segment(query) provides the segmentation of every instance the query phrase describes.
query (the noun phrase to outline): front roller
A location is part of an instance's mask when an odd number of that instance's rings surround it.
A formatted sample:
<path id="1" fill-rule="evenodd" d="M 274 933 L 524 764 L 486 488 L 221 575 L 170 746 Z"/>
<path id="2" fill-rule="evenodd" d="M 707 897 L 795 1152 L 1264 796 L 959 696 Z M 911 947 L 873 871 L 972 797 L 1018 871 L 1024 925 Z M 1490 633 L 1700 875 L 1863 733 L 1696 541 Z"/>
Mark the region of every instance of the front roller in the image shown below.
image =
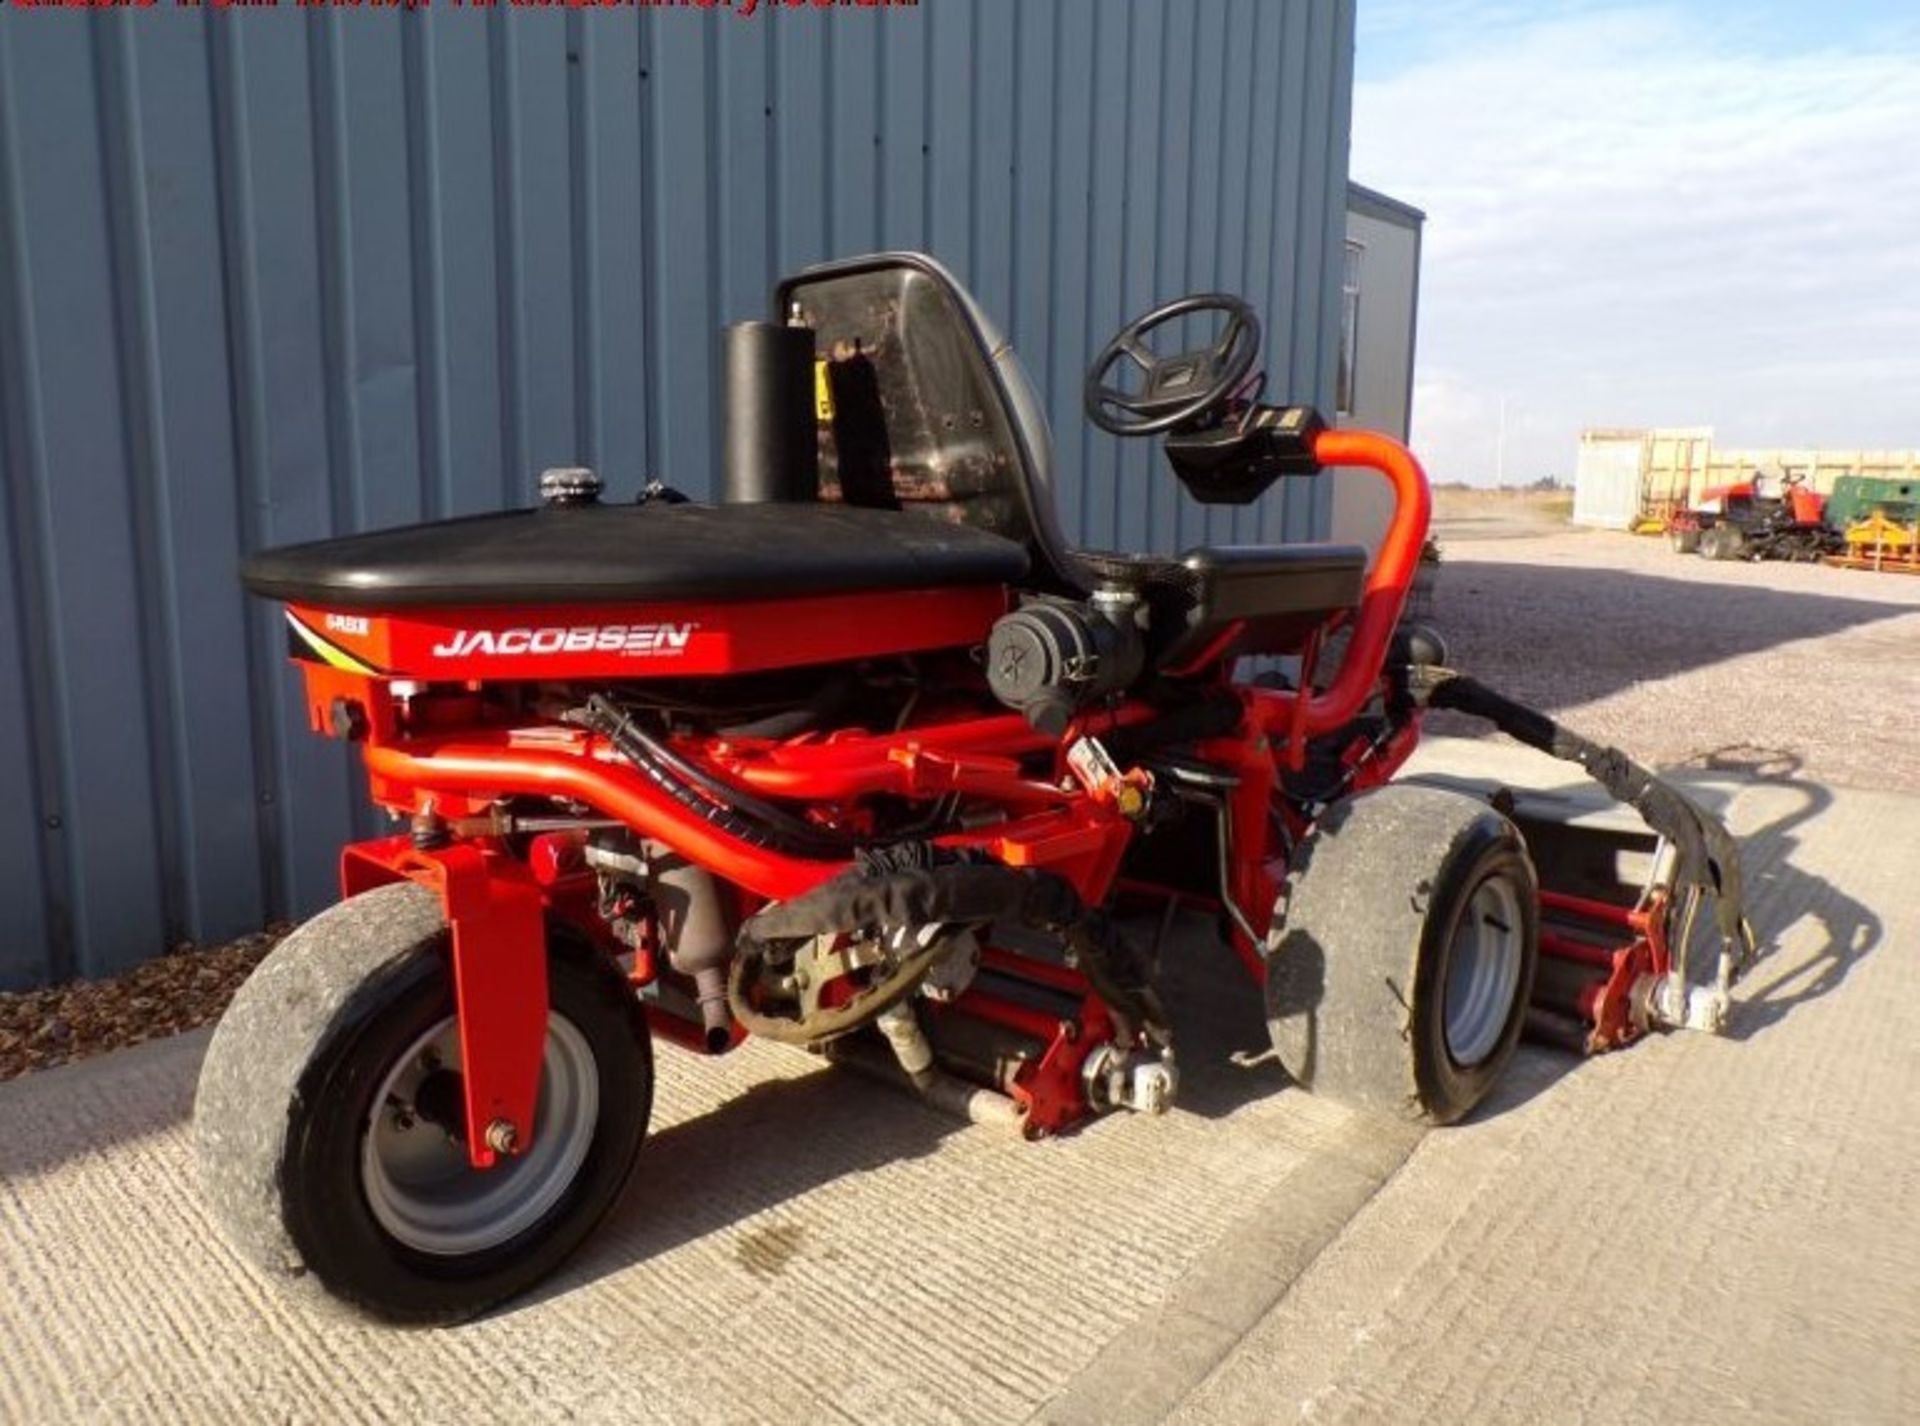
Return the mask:
<path id="1" fill-rule="evenodd" d="M 1390 784 L 1333 806 L 1295 853 L 1268 950 L 1267 1013 L 1276 1055 L 1296 1082 L 1320 1095 L 1377 1112 L 1441 1125 L 1460 1119 L 1486 1096 L 1514 1051 L 1531 995 L 1539 944 L 1537 880 L 1520 835 L 1503 815 L 1461 794 L 1423 787 Z"/>
<path id="2" fill-rule="evenodd" d="M 202 1069 L 194 1112 L 196 1149 L 205 1190 L 231 1239 L 258 1265 L 275 1274 L 316 1277 L 335 1295 L 390 1320 L 425 1323 L 459 1321 L 527 1288 L 571 1252 L 613 1204 L 631 1171 L 650 1113 L 653 1063 L 643 1017 L 622 975 L 605 959 L 558 933 L 550 935 L 549 1024 L 532 1142 L 487 1170 L 473 1169 L 467 1156 L 447 928 L 438 896 L 408 881 L 370 890 L 331 907 L 289 936 L 246 981 L 216 1031 Z"/>

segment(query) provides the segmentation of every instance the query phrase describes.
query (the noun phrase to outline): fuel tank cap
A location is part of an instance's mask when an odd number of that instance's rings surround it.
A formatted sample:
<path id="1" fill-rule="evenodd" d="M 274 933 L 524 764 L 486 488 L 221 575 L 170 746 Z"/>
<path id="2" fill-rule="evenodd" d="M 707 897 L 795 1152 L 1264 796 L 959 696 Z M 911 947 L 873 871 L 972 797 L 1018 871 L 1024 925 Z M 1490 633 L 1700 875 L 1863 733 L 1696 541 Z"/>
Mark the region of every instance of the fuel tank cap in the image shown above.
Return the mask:
<path id="1" fill-rule="evenodd" d="M 539 482 L 539 494 L 544 505 L 565 507 L 596 504 L 602 490 L 602 482 L 590 467 L 552 467 L 542 471 Z"/>

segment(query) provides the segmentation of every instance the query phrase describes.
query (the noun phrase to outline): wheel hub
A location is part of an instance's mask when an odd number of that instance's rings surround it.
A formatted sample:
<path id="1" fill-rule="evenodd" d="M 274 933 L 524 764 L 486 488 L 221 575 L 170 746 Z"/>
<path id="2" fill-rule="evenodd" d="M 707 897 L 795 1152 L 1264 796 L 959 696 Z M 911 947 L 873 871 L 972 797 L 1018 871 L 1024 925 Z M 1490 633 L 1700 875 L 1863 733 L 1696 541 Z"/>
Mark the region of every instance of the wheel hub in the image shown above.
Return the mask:
<path id="1" fill-rule="evenodd" d="M 1474 891 L 1455 928 L 1447 962 L 1444 1014 L 1447 1052 L 1457 1065 L 1469 1068 L 1486 1060 L 1498 1048 L 1518 993 L 1523 954 L 1521 909 L 1515 889 L 1503 878 L 1495 876 L 1482 881 Z"/>
<path id="2" fill-rule="evenodd" d="M 550 1013 L 533 1136 L 522 1151 L 484 1171 L 472 1168 L 465 1143 L 457 1025 L 450 1015 L 422 1034 L 392 1067 L 381 1086 L 363 1136 L 361 1178 L 369 1209 L 381 1228 L 408 1249 L 440 1256 L 468 1255 L 505 1243 L 538 1223 L 558 1203 L 577 1176 L 592 1141 L 599 1110 L 599 1080 L 593 1054 L 583 1035 L 566 1019 Z"/>

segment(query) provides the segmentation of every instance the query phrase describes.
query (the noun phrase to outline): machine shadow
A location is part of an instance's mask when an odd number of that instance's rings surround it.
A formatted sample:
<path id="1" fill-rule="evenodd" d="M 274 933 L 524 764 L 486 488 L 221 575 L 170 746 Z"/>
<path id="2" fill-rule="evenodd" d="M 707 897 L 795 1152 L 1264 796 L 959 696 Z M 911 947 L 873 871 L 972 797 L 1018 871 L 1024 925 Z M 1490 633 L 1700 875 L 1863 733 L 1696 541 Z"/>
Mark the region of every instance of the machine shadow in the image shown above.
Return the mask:
<path id="1" fill-rule="evenodd" d="M 1252 1102 L 1292 1087 L 1292 1080 L 1273 1058 L 1265 1016 L 1264 992 L 1219 933 L 1211 915 L 1187 909 L 1171 923 L 1160 957 L 1160 986 L 1174 1027 L 1181 1079 L 1177 1109 L 1211 1119 L 1225 1118 Z M 1145 922 L 1128 926 L 1137 935 L 1150 934 L 1158 928 Z"/>
<path id="2" fill-rule="evenodd" d="M 519 1310 L 679 1247 L 841 1178 L 933 1152 L 951 1134 L 1007 1132 L 967 1123 L 917 1102 L 910 1093 L 824 1063 L 816 1073 L 761 1083 L 710 1111 L 649 1136 L 633 1184 L 565 1270 L 502 1313 Z M 1260 990 L 1201 914 L 1187 913 L 1173 926 L 1163 950 L 1163 985 L 1180 1050 L 1181 1088 L 1176 1110 L 1216 1119 L 1291 1085 L 1287 1076 L 1269 1058 Z M 674 1049 L 660 1051 L 666 1073 L 699 1073 L 700 1063 Z M 1127 925 L 1132 934 L 1152 935 L 1158 926 L 1145 920 Z"/>
<path id="3" fill-rule="evenodd" d="M 1756 577 L 1751 585 L 1720 584 L 1569 565 L 1553 570 L 1554 600 L 1541 605 L 1539 565 L 1466 558 L 1445 564 L 1435 592 L 1434 621 L 1445 635 L 1452 664 L 1515 698 L 1546 711 L 1565 709 L 1629 688 L 1797 640 L 1817 638 L 1912 612 L 1908 604 L 1767 589 L 1762 566 L 1741 566 Z M 1573 647 L 1614 649 L 1618 655 L 1572 660 L 1541 658 L 1541 650 L 1554 648 L 1564 635 Z M 1470 736 L 1484 734 L 1488 725 L 1448 714 L 1443 731 Z M 1515 611 L 1523 611 L 1531 637 L 1515 638 Z M 1580 620 L 1579 631 L 1555 627 L 1557 615 Z"/>
<path id="4" fill-rule="evenodd" d="M 614 1209 L 563 1270 L 498 1315 L 510 1315 L 687 1244 L 841 1178 L 930 1153 L 947 1137 L 971 1126 L 917 1102 L 905 1089 L 894 1089 L 822 1062 L 815 1073 L 759 1083 L 712 1109 L 648 1136 L 631 1183 Z M 670 1048 L 658 1056 L 665 1074 L 698 1075 L 703 1067 L 693 1056 Z"/>
<path id="5" fill-rule="evenodd" d="M 1762 952 L 1736 992 L 1736 1008 L 1727 1034 L 1742 1042 L 1760 1034 L 1800 1006 L 1836 991 L 1859 961 L 1884 941 L 1884 922 L 1874 911 L 1826 879 L 1797 867 L 1792 859 L 1804 840 L 1804 832 L 1827 812 L 1834 800 L 1831 790 L 1800 777 L 1801 760 L 1793 754 L 1749 745 L 1731 745 L 1691 759 L 1687 767 L 1710 773 L 1736 773 L 1762 797 L 1788 793 L 1796 801 L 1740 837 L 1749 906 L 1758 914 L 1753 924 Z M 1802 925 L 1813 928 L 1812 938 L 1789 936 Z"/>
<path id="6" fill-rule="evenodd" d="M 177 1036 L 150 1041 L 116 1052 L 111 1057 L 47 1069 L 0 1084 L 0 1183 L 20 1182 L 115 1147 L 176 1132 L 190 1121 L 201 1061 L 212 1031 L 204 1028 Z"/>

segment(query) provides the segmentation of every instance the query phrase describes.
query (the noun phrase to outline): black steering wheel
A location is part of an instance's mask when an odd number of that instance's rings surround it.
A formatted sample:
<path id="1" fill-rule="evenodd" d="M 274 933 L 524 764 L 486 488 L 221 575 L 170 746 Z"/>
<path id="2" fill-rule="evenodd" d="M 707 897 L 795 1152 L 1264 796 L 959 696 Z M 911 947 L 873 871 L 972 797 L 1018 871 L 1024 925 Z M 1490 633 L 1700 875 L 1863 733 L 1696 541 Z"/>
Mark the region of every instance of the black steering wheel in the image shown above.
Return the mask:
<path id="1" fill-rule="evenodd" d="M 1226 399 L 1248 375 L 1260 346 L 1260 324 L 1251 306 L 1241 298 L 1225 293 L 1193 294 L 1160 306 L 1128 323 L 1102 350 L 1088 371 L 1083 398 L 1087 416 L 1098 428 L 1121 437 L 1151 435 L 1186 425 Z M 1168 322 L 1200 312 L 1222 312 L 1228 319 L 1214 345 L 1163 359 L 1146 344 L 1147 335 Z M 1130 393 L 1108 383 L 1108 373 L 1123 356 L 1141 368 L 1144 378 L 1140 391 Z"/>

